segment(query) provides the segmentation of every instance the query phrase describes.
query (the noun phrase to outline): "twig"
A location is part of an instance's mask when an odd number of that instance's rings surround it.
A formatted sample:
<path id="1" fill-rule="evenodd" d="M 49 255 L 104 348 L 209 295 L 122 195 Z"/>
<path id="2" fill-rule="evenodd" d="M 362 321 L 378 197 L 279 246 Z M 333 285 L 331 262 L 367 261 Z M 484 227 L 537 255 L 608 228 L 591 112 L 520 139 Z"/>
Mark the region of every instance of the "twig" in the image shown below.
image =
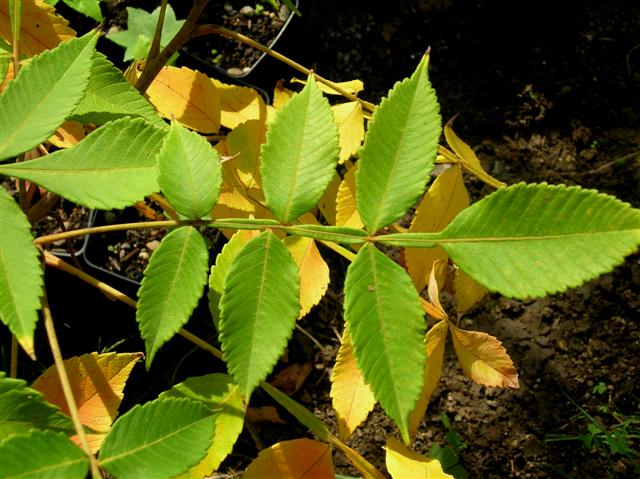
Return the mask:
<path id="1" fill-rule="evenodd" d="M 160 9 L 159 16 L 151 46 L 147 57 L 147 61 L 154 58 L 159 54 L 160 50 L 161 39 L 168 0 L 163 0 Z"/>

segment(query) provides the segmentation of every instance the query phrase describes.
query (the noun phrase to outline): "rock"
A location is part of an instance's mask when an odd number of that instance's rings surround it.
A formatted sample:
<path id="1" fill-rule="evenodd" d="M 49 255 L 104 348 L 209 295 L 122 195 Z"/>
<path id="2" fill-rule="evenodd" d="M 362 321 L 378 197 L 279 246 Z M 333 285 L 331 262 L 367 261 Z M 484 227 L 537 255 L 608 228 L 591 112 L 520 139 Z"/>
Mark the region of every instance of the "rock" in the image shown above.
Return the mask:
<path id="1" fill-rule="evenodd" d="M 249 5 L 246 5 L 241 8 L 240 7 L 239 13 L 244 16 L 250 17 L 254 15 L 255 13 L 255 9 Z"/>

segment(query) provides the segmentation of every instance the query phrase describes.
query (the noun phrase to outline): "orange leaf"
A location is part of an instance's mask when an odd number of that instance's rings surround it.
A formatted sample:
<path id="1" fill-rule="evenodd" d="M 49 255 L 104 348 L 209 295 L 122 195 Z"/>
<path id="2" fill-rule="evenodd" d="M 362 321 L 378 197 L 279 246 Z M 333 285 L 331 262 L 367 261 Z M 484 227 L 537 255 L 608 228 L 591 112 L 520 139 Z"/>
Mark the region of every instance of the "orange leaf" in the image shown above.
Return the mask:
<path id="1" fill-rule="evenodd" d="M 406 447 L 398 440 L 394 438 L 389 438 L 385 447 L 386 453 L 386 462 L 387 468 L 393 479 L 452 479 L 454 477 L 444 472 L 440 463 L 437 459 L 425 457 L 410 450 Z"/>
<path id="2" fill-rule="evenodd" d="M 436 178 L 436 179 L 425 195 L 417 209 L 416 214 L 408 232 L 438 232 L 445 228 L 457 214 L 469 205 L 469 198 L 462 177 L 461 169 L 458 165 L 454 165 Z M 430 272 L 435 261 L 439 260 L 446 261 L 448 256 L 441 247 L 437 246 L 433 248 L 405 248 L 405 259 L 409 274 L 418 291 L 422 291 L 427 284 Z"/>
<path id="3" fill-rule="evenodd" d="M 300 296 L 301 310 L 298 318 L 304 317 L 322 298 L 326 292 L 330 281 L 329 274 L 329 269 L 326 263 L 320 254 L 313 239 L 299 236 L 287 236 L 284 241 L 287 248 L 293 257 L 298 267 L 300 275 Z"/>
<path id="4" fill-rule="evenodd" d="M 217 80 L 212 78 L 211 82 L 215 85 L 218 90 L 220 100 L 221 118 L 221 124 L 226 127 L 231 129 L 248 120 L 259 120 L 265 123 L 267 114 L 265 103 L 259 92 L 251 88 L 226 84 Z"/>
<path id="5" fill-rule="evenodd" d="M 330 448 L 328 444 L 309 439 L 298 439 L 294 440 L 281 442 L 261 451 L 258 456 L 250 465 L 243 476 L 243 479 L 330 479 L 335 478 Z"/>
<path id="6" fill-rule="evenodd" d="M 85 133 L 83 125 L 74 121 L 68 120 L 63 123 L 49 139 L 48 141 L 55 146 L 59 148 L 69 148 L 73 146 L 85 137 Z"/>
<path id="7" fill-rule="evenodd" d="M 80 415 L 81 422 L 96 432 L 87 434 L 87 438 L 92 452 L 97 452 L 100 448 L 102 441 L 110 429 L 112 424 L 118 413 L 118 408 L 122 400 L 124 386 L 134 365 L 143 357 L 143 353 L 125 353 L 121 354 L 111 353 L 102 354 L 90 353 L 64 360 L 65 368 L 71 382 L 71 387 Z M 70 414 L 58 376 L 56 366 L 51 366 L 32 384 L 33 388 L 41 392 L 46 400 L 56 405 L 66 414 Z M 72 438 L 78 444 L 77 437 Z"/>
<path id="8" fill-rule="evenodd" d="M 363 224 L 359 215 L 356 204 L 356 185 L 355 176 L 357 165 L 349 169 L 345 175 L 343 180 L 339 187 L 336 202 L 336 225 L 341 226 L 346 226 L 356 228 L 362 228 Z"/>
<path id="9" fill-rule="evenodd" d="M 356 153 L 360 147 L 364 138 L 364 117 L 361 103 L 356 101 L 339 104 L 331 107 L 334 119 L 338 127 L 340 144 L 340 148 L 339 163 L 343 163 Z"/>
<path id="10" fill-rule="evenodd" d="M 506 186 L 506 184 L 494 178 L 485 171 L 475 153 L 469 146 L 456 135 L 452 128 L 454 117 L 444 126 L 444 132 L 446 140 L 457 156 L 461 165 L 468 171 L 479 179 L 488 184 L 497 188 Z"/>
<path id="11" fill-rule="evenodd" d="M 357 427 L 364 421 L 376 404 L 376 400 L 370 388 L 366 383 L 357 365 L 347 328 L 345 328 L 342 337 L 342 342 L 331 377 L 331 391 L 332 403 L 338 419 L 339 435 L 342 440 L 346 441 Z"/>
<path id="12" fill-rule="evenodd" d="M 488 290 L 460 269 L 456 269 L 454 280 L 454 284 L 457 313 L 461 314 L 466 312 L 481 300 L 484 296 L 488 294 Z"/>
<path id="13" fill-rule="evenodd" d="M 440 321 L 431 328 L 426 335 L 425 340 L 425 347 L 427 355 L 427 360 L 425 368 L 425 382 L 422 393 L 416 404 L 415 408 L 409 417 L 409 431 L 410 437 L 414 438 L 416 434 L 421 421 L 424 417 L 430 399 L 437 386 L 437 384 L 441 376 L 444 352 L 448 328 L 448 321 Z"/>
<path id="14" fill-rule="evenodd" d="M 60 43 L 76 36 L 75 31 L 68 27 L 68 21 L 57 15 L 53 7 L 41 1 L 31 0 L 22 0 L 22 10 L 20 40 L 20 53 L 28 57 L 32 57 L 46 50 L 53 49 Z M 12 32 L 9 11 L 9 0 L 0 0 L 0 37 L 12 44 Z"/>
<path id="15" fill-rule="evenodd" d="M 221 117 L 221 96 L 212 82 L 206 75 L 196 70 L 192 70 L 185 67 L 180 68 L 168 66 L 162 69 L 147 90 L 149 100 L 163 117 L 176 120 L 187 127 L 205 133 L 217 133 L 220 127 Z M 138 69 L 134 69 L 137 77 L 140 73 Z"/>
<path id="16" fill-rule="evenodd" d="M 466 374 L 473 380 L 479 384 L 486 386 L 513 388 L 519 388 L 517 371 L 501 342 L 493 336 L 480 332 L 462 330 L 449 323 L 452 334 L 453 344 L 460 363 Z"/>
<path id="17" fill-rule="evenodd" d="M 247 407 L 245 413 L 245 419 L 252 424 L 257 423 L 263 422 L 267 422 L 275 424 L 286 424 L 286 422 L 282 419 L 278 413 L 277 409 L 273 406 L 267 405 L 269 406 L 253 407 Z"/>
<path id="18" fill-rule="evenodd" d="M 289 396 L 291 396 L 297 392 L 314 368 L 310 362 L 307 362 L 303 364 L 295 363 L 290 365 L 278 372 L 270 382 L 270 384 Z"/>

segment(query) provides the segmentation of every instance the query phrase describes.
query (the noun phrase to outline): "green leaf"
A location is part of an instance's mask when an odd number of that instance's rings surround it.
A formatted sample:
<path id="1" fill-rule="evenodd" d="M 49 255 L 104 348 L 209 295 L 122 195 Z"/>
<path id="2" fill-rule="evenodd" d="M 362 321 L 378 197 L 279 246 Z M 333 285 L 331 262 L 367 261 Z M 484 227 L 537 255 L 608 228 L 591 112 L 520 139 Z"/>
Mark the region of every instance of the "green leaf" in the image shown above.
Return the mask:
<path id="1" fill-rule="evenodd" d="M 463 211 L 445 230 L 433 236 L 460 268 L 488 289 L 513 298 L 537 297 L 574 287 L 612 269 L 623 261 L 625 256 L 634 252 L 640 244 L 640 211 L 615 198 L 595 191 L 561 185 L 531 184 L 520 183 L 497 191 Z"/>
<path id="2" fill-rule="evenodd" d="M 239 387 L 228 375 L 220 374 L 210 374 L 205 376 L 189 378 L 185 381 L 175 386 L 170 390 L 162 393 L 160 397 L 184 397 L 201 402 L 213 412 L 217 413 L 215 420 L 215 433 L 209 451 L 203 460 L 181 477 L 199 479 L 212 474 L 231 451 L 242 430 L 244 422 L 244 407 Z"/>
<path id="3" fill-rule="evenodd" d="M 394 87 L 373 114 L 360 155 L 358 170 L 356 174 L 356 203 L 361 218 L 368 231 L 372 233 L 402 217 L 424 192 L 436 156 L 441 129 L 441 120 L 436 96 L 428 78 L 428 56 L 424 56 L 412 76 Z"/>
<path id="4" fill-rule="evenodd" d="M 102 467 L 119 479 L 167 479 L 184 472 L 197 463 L 205 456 L 214 434 L 215 415 L 205 406 L 199 402 L 184 398 L 164 398 L 136 406 L 116 421 L 105 439 L 100 452 L 99 460 Z"/>
<path id="5" fill-rule="evenodd" d="M 30 223 L 21 209 L 4 188 L 0 187 L 0 210 L 2 214 L 2 224 L 0 228 L 0 320 L 8 326 L 26 352 L 35 359 L 33 340 L 34 331 L 37 323 L 43 286 L 43 274 L 39 258 L 39 253 L 33 242 Z"/>
<path id="6" fill-rule="evenodd" d="M 71 113 L 82 97 L 86 88 L 97 36 L 94 31 L 82 37 L 62 43 L 53 50 L 43 52 L 35 57 L 21 69 L 17 77 L 9 83 L 0 98 L 0 160 L 14 157 L 33 148 L 51 136 L 56 129 Z"/>
<path id="7" fill-rule="evenodd" d="M 310 76 L 303 90 L 291 98 L 281 109 L 269 125 L 265 142 L 262 147 L 260 171 L 266 203 L 269 208 L 281 222 L 289 223 L 315 206 L 334 175 L 339 153 L 339 136 L 329 104 L 316 85 L 313 76 Z"/>
<path id="8" fill-rule="evenodd" d="M 422 391 L 426 355 L 423 342 L 425 327 L 419 296 L 406 272 L 396 263 L 378 250 L 371 244 L 366 244 L 348 269 L 345 281 L 345 316 L 358 365 L 366 382 L 385 411 L 398 425 L 406 444 L 409 440 L 408 419 Z"/>
<path id="9" fill-rule="evenodd" d="M 120 71 L 101 53 L 96 52 L 92 63 L 89 82 L 83 97 L 72 113 L 73 117 L 79 121 L 86 123 L 95 123 L 101 125 L 107 122 L 126 116 L 140 116 L 156 126 L 166 128 L 166 124 L 147 100 L 125 79 Z"/>
<path id="10" fill-rule="evenodd" d="M 141 9 L 131 7 L 127 7 L 128 21 L 128 30 L 106 34 L 106 37 L 115 43 L 125 48 L 124 61 L 128 61 L 142 59 L 147 56 L 154 35 L 160 12 L 160 7 L 157 7 L 151 14 Z M 178 21 L 170 4 L 168 3 L 165 14 L 160 45 L 163 49 L 179 30 L 184 22 L 184 20 Z M 142 37 L 143 43 L 139 42 Z"/>
<path id="11" fill-rule="evenodd" d="M 99 4 L 99 0 L 64 0 L 62 1 L 76 11 L 95 20 L 99 22 L 103 19 Z"/>
<path id="12" fill-rule="evenodd" d="M 195 228 L 186 225 L 173 231 L 163 238 L 159 246 L 154 252 L 145 271 L 139 294 L 139 299 L 136 311 L 136 317 L 147 352 L 146 365 L 149 368 L 157 351 L 167 341 L 186 323 L 197 304 L 207 280 L 208 260 L 208 250 L 205 240 Z"/>
<path id="13" fill-rule="evenodd" d="M 158 158 L 158 182 L 162 191 L 178 213 L 190 219 L 198 219 L 210 213 L 216 202 L 221 187 L 221 176 L 220 157 L 218 153 L 208 142 L 205 138 L 196 133 L 191 132 L 174 121 Z"/>
<path id="14" fill-rule="evenodd" d="M 87 455 L 63 433 L 57 433 L 50 431 L 31 431 L 27 434 L 12 436 L 0 443 L 0 477 L 7 479 L 58 479 L 63 477 L 67 479 L 82 479 L 86 477 L 89 466 L 89 461 Z"/>
<path id="15" fill-rule="evenodd" d="M 282 353 L 292 332 L 300 310 L 299 297 L 299 280 L 298 269 L 294 260 L 282 242 L 272 233 L 267 231 L 249 241 L 236 256 L 226 276 L 220 305 L 221 317 L 219 324 L 222 350 L 230 372 L 240 387 L 248 401 L 253 390 L 269 373 Z"/>
<path id="16" fill-rule="evenodd" d="M 16 434 L 26 433 L 33 429 L 47 429 L 59 432 L 73 433 L 74 429 L 69 417 L 64 414 L 55 406 L 44 400 L 41 393 L 31 388 L 27 387 L 25 381 L 0 377 L 0 425 L 0 437 L 5 437 Z"/>
<path id="17" fill-rule="evenodd" d="M 159 189 L 157 182 L 156 157 L 162 145 L 164 133 L 140 118 L 123 118 L 110 123 L 98 129 L 72 148 L 57 151 L 42 158 L 9 165 L 0 165 L 0 174 L 8 175 L 32 181 L 73 202 L 92 208 L 108 209 L 121 208 L 132 204 Z"/>

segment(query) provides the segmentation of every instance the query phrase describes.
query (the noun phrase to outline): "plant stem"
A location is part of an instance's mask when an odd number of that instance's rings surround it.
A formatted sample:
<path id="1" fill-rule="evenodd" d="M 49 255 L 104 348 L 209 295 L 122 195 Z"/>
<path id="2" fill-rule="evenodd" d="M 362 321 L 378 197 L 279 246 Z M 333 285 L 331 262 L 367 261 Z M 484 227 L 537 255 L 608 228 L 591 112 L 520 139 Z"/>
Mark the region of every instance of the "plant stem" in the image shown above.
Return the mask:
<path id="1" fill-rule="evenodd" d="M 194 0 L 191 10 L 187 18 L 178 32 L 162 51 L 156 56 L 146 62 L 142 73 L 135 86 L 139 90 L 141 94 L 144 94 L 149 86 L 160 71 L 170 58 L 175 53 L 191 38 L 197 27 L 197 20 L 210 0 Z"/>
<path id="2" fill-rule="evenodd" d="M 147 58 L 147 62 L 159 55 L 163 27 L 167 4 L 168 4 L 168 0 L 162 0 L 160 8 L 159 16 L 151 46 Z"/>
<path id="3" fill-rule="evenodd" d="M 9 372 L 9 377 L 13 378 L 17 377 L 18 353 L 18 342 L 16 336 L 12 334 L 11 337 L 10 363 Z"/>
<path id="4" fill-rule="evenodd" d="M 64 364 L 62 355 L 57 338 L 50 309 L 45 291 L 42 298 L 42 310 L 45 328 L 61 385 L 78 438 L 83 449 L 88 456 L 90 464 L 93 479 L 103 479 L 95 457 L 92 453 L 88 444 L 83 424 L 82 424 L 71 386 L 69 380 Z"/>
<path id="5" fill-rule="evenodd" d="M 345 90 L 335 83 L 325 78 L 274 50 L 242 34 L 217 25 L 208 24 L 198 26 L 193 35 L 193 37 L 210 34 L 221 35 L 238 41 L 246 44 L 271 56 L 304 74 L 308 76 L 313 75 L 317 81 L 321 82 L 350 100 L 360 102 L 364 109 L 370 112 L 375 111 L 375 105 L 362 99 L 351 93 Z"/>

